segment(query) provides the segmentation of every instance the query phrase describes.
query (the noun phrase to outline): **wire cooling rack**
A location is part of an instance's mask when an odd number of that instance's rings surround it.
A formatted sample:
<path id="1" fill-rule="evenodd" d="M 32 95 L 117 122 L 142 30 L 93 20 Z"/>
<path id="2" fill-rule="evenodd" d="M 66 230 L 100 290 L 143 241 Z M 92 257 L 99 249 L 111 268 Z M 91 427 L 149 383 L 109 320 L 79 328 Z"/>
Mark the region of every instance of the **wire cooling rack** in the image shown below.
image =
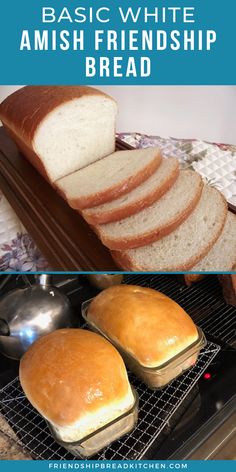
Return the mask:
<path id="1" fill-rule="evenodd" d="M 100 454 L 95 455 L 92 459 L 103 460 L 133 460 L 146 458 L 148 452 L 157 443 L 159 435 L 167 427 L 183 406 L 185 401 L 189 399 L 190 392 L 220 349 L 218 345 L 208 342 L 207 346 L 201 351 L 196 365 L 171 383 L 161 391 L 152 391 L 131 374 L 129 379 L 139 393 L 139 417 L 137 427 L 130 433 L 103 450 Z M 72 460 L 77 459 L 54 441 L 45 422 L 24 396 L 17 377 L 0 391 L 0 401 L 2 414 L 11 426 L 17 438 L 17 442 L 35 459 L 52 460 Z"/>

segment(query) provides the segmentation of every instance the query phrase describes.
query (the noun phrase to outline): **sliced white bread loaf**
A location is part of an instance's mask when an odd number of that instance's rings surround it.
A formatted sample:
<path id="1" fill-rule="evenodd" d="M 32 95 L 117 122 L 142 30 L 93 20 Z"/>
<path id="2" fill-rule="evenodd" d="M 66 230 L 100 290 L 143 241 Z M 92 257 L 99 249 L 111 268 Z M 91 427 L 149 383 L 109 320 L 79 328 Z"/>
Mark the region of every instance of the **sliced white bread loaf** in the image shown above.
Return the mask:
<path id="1" fill-rule="evenodd" d="M 155 241 L 168 234 L 176 228 L 186 219 L 196 206 L 200 198 L 203 186 L 203 182 L 199 174 L 190 170 L 186 171 L 182 170 L 173 186 L 158 200 L 150 206 L 135 214 L 129 217 L 119 221 L 96 226 L 96 231 L 104 244 L 111 249 L 121 250 L 139 247 Z"/>
<path id="2" fill-rule="evenodd" d="M 220 236 L 216 242 L 205 257 L 198 262 L 191 270 L 198 272 L 204 271 L 205 272 L 210 271 L 208 272 L 214 271 L 218 272 L 223 271 L 232 271 L 233 267 L 236 263 L 236 215 L 228 211 L 226 222 L 223 230 Z"/>
<path id="3" fill-rule="evenodd" d="M 56 184 L 59 191 L 68 202 L 71 207 L 79 210 L 104 203 L 128 192 L 143 182 L 153 174 L 160 165 L 162 160 L 160 150 L 156 148 L 121 151 L 116 152 L 96 162 L 91 165 L 57 181 Z"/>
<path id="4" fill-rule="evenodd" d="M 23 153 L 44 177 L 52 183 L 58 179 L 90 164 L 115 151 L 115 123 L 117 111 L 117 104 L 111 97 L 96 89 L 84 86 L 28 86 L 18 90 L 4 100 L 0 107 L 0 119 Z"/>
<path id="5" fill-rule="evenodd" d="M 151 244 L 139 248 L 122 251 L 112 251 L 112 255 L 117 264 L 123 269 L 130 271 L 183 271 L 188 270 L 195 266 L 199 260 L 203 258 L 212 247 L 219 237 L 223 229 L 227 215 L 227 204 L 223 195 L 215 188 L 208 186 L 204 186 L 200 200 L 195 209 L 185 222 L 169 235 Z"/>
<path id="6" fill-rule="evenodd" d="M 111 201 L 105 204 L 83 210 L 82 214 L 86 221 L 92 225 L 101 224 L 112 222 L 125 218 L 140 211 L 144 208 L 150 205 L 156 201 L 169 190 L 176 180 L 179 174 L 179 164 L 177 158 L 170 158 L 168 159 L 163 159 L 161 164 L 153 175 L 140 185 L 126 194 L 117 199 Z"/>

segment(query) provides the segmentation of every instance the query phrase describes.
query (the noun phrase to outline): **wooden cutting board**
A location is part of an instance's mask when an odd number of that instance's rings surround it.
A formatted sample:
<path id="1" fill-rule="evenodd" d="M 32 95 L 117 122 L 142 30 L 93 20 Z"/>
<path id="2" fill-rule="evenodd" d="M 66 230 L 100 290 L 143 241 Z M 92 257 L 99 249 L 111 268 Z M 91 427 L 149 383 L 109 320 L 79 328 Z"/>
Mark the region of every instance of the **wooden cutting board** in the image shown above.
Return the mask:
<path id="1" fill-rule="evenodd" d="M 57 271 L 114 271 L 119 270 L 112 258 L 109 251 L 100 241 L 90 227 L 76 211 L 71 209 L 68 205 L 21 154 L 14 143 L 1 126 L 0 128 L 0 187 L 18 216 L 48 261 L 51 269 Z M 133 149 L 117 138 L 116 145 L 117 150 Z M 229 205 L 230 209 L 235 212 L 235 207 Z"/>
<path id="2" fill-rule="evenodd" d="M 0 187 L 11 205 L 27 230 L 31 235 L 39 248 L 47 259 L 52 270 L 65 271 L 109 271 L 118 270 L 107 248 L 103 245 L 89 226 L 75 210 L 71 209 L 68 205 L 21 154 L 14 143 L 1 126 L 0 128 Z M 117 150 L 132 148 L 118 139 L 116 144 Z"/>

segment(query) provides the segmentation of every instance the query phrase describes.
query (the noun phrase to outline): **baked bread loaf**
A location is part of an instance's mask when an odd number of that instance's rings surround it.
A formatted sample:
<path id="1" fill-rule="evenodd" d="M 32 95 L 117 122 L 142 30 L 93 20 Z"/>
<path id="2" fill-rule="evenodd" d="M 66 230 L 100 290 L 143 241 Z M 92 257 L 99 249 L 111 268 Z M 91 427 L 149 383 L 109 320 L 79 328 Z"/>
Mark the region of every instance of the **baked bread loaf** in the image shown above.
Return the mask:
<path id="1" fill-rule="evenodd" d="M 226 303 L 235 307 L 236 307 L 236 274 L 223 274 L 218 276 L 220 283 L 222 287 L 224 299 L 225 299 Z M 234 266 L 232 270 L 236 271 L 236 266 Z"/>
<path id="2" fill-rule="evenodd" d="M 179 174 L 179 164 L 177 158 L 170 158 L 168 159 L 163 159 L 160 166 L 158 168 L 146 181 L 128 193 L 107 203 L 83 210 L 82 214 L 87 222 L 93 225 L 102 224 L 119 220 L 127 217 L 140 211 L 144 208 L 150 205 L 156 201 L 169 190 L 176 180 Z"/>
<path id="3" fill-rule="evenodd" d="M 28 86 L 18 90 L 4 100 L 0 106 L 0 119 L 22 152 L 45 178 L 52 182 L 90 164 L 95 161 L 115 151 L 115 123 L 117 111 L 117 106 L 114 100 L 100 91 L 90 87 L 82 86 Z"/>
<path id="4" fill-rule="evenodd" d="M 232 267 L 236 264 L 236 216 L 232 212 L 228 212 L 226 222 L 223 230 L 220 236 L 216 242 L 212 247 L 206 256 L 197 263 L 191 270 L 208 272 L 209 271 L 232 271 Z"/>
<path id="5" fill-rule="evenodd" d="M 96 162 L 89 166 L 61 179 L 56 182 L 58 190 L 67 201 L 71 207 L 79 210 L 104 203 L 127 193 L 151 176 L 159 166 L 162 160 L 160 152 L 158 148 L 150 148 L 146 149 L 140 149 L 116 152 Z"/>
<path id="6" fill-rule="evenodd" d="M 178 281 L 182 284 L 187 285 L 185 286 L 190 286 L 194 283 L 196 283 L 201 281 L 207 276 L 204 274 L 197 274 L 192 273 L 188 274 L 178 275 L 176 277 Z"/>
<path id="7" fill-rule="evenodd" d="M 159 199 L 150 206 L 135 214 L 127 218 L 115 222 L 97 226 L 96 231 L 104 245 L 111 249 L 120 250 L 139 247 L 153 242 L 167 235 L 180 225 L 186 219 L 196 206 L 201 196 L 203 186 L 203 182 L 199 174 L 191 170 L 181 171 L 176 181 L 170 189 Z"/>
<path id="8" fill-rule="evenodd" d="M 198 331 L 193 321 L 179 305 L 163 294 L 152 289 L 129 285 L 112 286 L 105 290 L 95 297 L 89 306 L 87 316 L 88 322 L 100 330 L 125 351 L 132 355 L 142 366 L 149 367 L 156 367 L 160 366 L 168 361 L 188 347 L 198 339 Z"/>
<path id="9" fill-rule="evenodd" d="M 134 399 L 122 358 L 116 349 L 103 337 L 89 331 L 78 329 L 61 329 L 42 337 L 33 344 L 20 360 L 20 382 L 27 398 L 43 417 L 51 423 L 58 436 L 64 441 L 69 442 L 77 441 L 85 437 L 129 410 L 134 405 Z"/>
<path id="10" fill-rule="evenodd" d="M 197 264 L 197 262 L 207 254 L 219 237 L 223 230 L 227 215 L 227 204 L 223 195 L 215 188 L 205 185 L 199 202 L 194 210 L 188 218 L 175 230 L 167 236 L 151 244 L 141 247 L 133 249 L 128 249 L 124 251 L 112 251 L 112 255 L 116 263 L 123 269 L 129 271 L 184 271 L 189 270 Z"/>

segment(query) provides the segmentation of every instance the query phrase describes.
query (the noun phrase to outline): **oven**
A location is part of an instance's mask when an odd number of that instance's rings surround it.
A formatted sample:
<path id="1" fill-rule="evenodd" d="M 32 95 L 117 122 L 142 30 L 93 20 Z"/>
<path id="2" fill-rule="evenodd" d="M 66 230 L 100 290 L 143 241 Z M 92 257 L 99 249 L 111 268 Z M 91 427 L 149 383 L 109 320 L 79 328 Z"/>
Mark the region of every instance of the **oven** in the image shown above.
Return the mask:
<path id="1" fill-rule="evenodd" d="M 146 459 L 164 460 L 205 459 L 236 459 L 236 309 L 225 303 L 217 276 L 209 275 L 199 282 L 187 287 L 176 275 L 124 275 L 124 283 L 135 284 L 159 290 L 170 297 L 182 306 L 206 335 L 207 344 L 201 352 L 198 362 L 194 367 L 175 380 L 161 391 L 154 391 L 149 389 L 131 374 L 129 379 L 139 393 L 139 417 L 138 424 L 134 431 L 117 441 L 91 459 L 123 460 Z M 26 452 L 34 459 L 57 460 L 65 459 L 70 460 L 76 459 L 70 453 L 55 443 L 44 421 L 24 397 L 18 378 L 18 362 L 0 356 L 0 389 L 1 415 L 11 427 L 4 433 L 10 436 L 12 431 L 15 439 Z M 76 326 L 84 326 L 80 310 L 82 302 L 96 295 L 97 289 L 91 286 L 85 275 L 53 275 L 55 285 L 69 297 L 74 311 L 74 322 Z M 0 281 L 2 294 L 16 286 L 21 286 L 25 283 L 21 276 L 1 276 Z M 33 275 L 29 275 L 29 280 L 33 279 Z"/>

